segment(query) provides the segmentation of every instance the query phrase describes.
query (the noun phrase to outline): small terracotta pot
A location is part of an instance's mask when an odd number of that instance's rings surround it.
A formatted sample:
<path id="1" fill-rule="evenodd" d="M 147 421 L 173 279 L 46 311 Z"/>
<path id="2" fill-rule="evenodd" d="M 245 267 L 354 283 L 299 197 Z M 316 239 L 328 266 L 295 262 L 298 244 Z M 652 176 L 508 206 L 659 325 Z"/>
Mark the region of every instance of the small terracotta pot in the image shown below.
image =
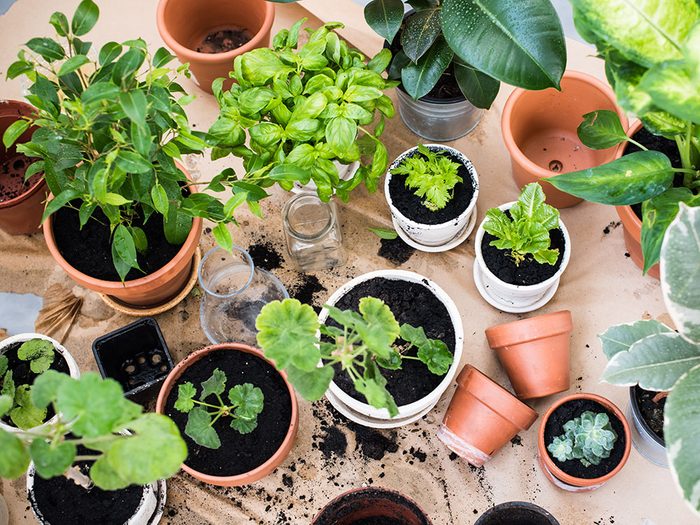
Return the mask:
<path id="1" fill-rule="evenodd" d="M 227 89 L 233 83 L 229 78 L 229 72 L 233 70 L 234 58 L 250 50 L 270 46 L 270 33 L 274 19 L 274 4 L 261 0 L 160 0 L 157 12 L 157 24 L 159 32 L 165 43 L 175 54 L 182 63 L 188 63 L 198 85 L 202 90 L 212 93 L 211 84 L 217 77 L 227 79 L 224 85 Z M 252 36 L 251 40 L 239 48 L 223 53 L 201 53 L 194 50 L 212 32 L 236 27 L 247 29 Z"/>
<path id="2" fill-rule="evenodd" d="M 561 92 L 553 88 L 539 91 L 529 91 L 519 88 L 514 90 L 505 104 L 502 117 L 502 131 L 504 140 L 512 161 L 513 177 L 518 187 L 563 173 L 595 167 L 614 160 L 620 154 L 617 147 L 604 150 L 593 150 L 584 146 L 578 138 L 577 129 L 583 120 L 583 115 L 596 110 L 606 109 L 617 112 L 624 128 L 628 127 L 628 120 L 622 109 L 617 106 L 614 93 L 606 84 L 591 76 L 580 72 L 570 70 L 565 72 L 561 82 Z M 583 200 L 558 190 L 549 184 L 542 184 L 548 203 L 559 208 L 573 206 Z"/>
<path id="3" fill-rule="evenodd" d="M 538 435 L 538 450 L 539 462 L 546 477 L 556 486 L 561 489 L 572 492 L 587 492 L 597 489 L 613 477 L 623 468 L 630 454 L 632 439 L 629 424 L 620 409 L 609 400 L 599 395 L 588 393 L 579 393 L 566 396 L 560 399 L 549 408 L 541 420 Z M 562 470 L 554 463 L 547 450 L 545 440 L 545 429 L 547 422 L 556 409 L 566 403 L 578 399 L 587 399 L 598 403 L 615 415 L 624 427 L 625 439 L 625 449 L 621 460 L 614 470 L 601 477 L 588 479 L 573 477 Z"/>
<path id="4" fill-rule="evenodd" d="M 284 440 L 277 451 L 264 463 L 258 467 L 246 473 L 233 476 L 213 476 L 195 470 L 184 463 L 182 469 L 195 478 L 206 483 L 219 486 L 240 486 L 249 484 L 259 480 L 271 473 L 285 460 L 293 446 L 298 428 L 298 406 L 294 391 L 284 371 L 278 371 L 287 386 L 291 401 L 291 419 L 289 428 Z M 265 361 L 274 367 L 274 363 L 265 358 L 264 354 L 259 350 L 250 346 L 238 343 L 224 343 L 205 347 L 188 355 L 185 359 L 178 363 L 165 379 L 158 396 L 156 403 L 156 413 L 165 414 L 165 406 L 171 389 L 175 387 L 178 379 L 189 367 L 212 352 L 221 351 L 233 351 L 249 353 Z M 222 446 L 226 446 L 225 442 Z"/>
<path id="5" fill-rule="evenodd" d="M 0 228 L 11 235 L 30 234 L 39 230 L 45 202 L 48 192 L 43 176 L 22 194 L 12 199 L 0 203 Z M 6 129 L 22 116 L 31 116 L 35 114 L 35 108 L 23 102 L 12 100 L 0 100 L 0 138 L 5 133 Z M 16 148 L 14 144 L 8 151 L 0 141 L 0 162 L 4 162 L 8 158 L 16 155 Z M 32 126 L 20 136 L 16 144 L 28 142 L 36 128 Z M 1 178 L 9 175 L 0 174 Z"/>
<path id="6" fill-rule="evenodd" d="M 431 525 L 430 519 L 414 501 L 395 491 L 376 487 L 368 487 L 351 490 L 337 497 L 327 504 L 313 520 L 312 525 L 352 525 L 358 521 L 374 519 L 377 523 L 383 518 L 389 518 L 407 525 Z"/>
<path id="7" fill-rule="evenodd" d="M 475 466 L 481 466 L 496 452 L 520 432 L 528 429 L 537 418 L 538 414 L 488 377 L 471 365 L 465 365 L 457 379 L 457 388 L 438 432 L 438 438 L 457 454 Z"/>
<path id="8" fill-rule="evenodd" d="M 570 356 L 569 340 L 573 325 L 570 311 L 564 310 L 558 312 L 547 314 L 490 327 L 485 332 L 490 346 L 496 353 L 501 364 L 504 368 L 518 397 L 522 399 L 540 398 L 570 389 L 570 372 L 569 368 Z"/>
<path id="9" fill-rule="evenodd" d="M 91 290 L 108 295 L 128 305 L 137 306 L 157 306 L 167 302 L 178 294 L 186 284 L 191 274 L 194 256 L 201 236 L 203 220 L 199 217 L 195 217 L 189 234 L 179 251 L 172 260 L 158 270 L 142 278 L 122 282 L 116 281 L 108 281 L 94 278 L 79 271 L 68 263 L 61 254 L 55 241 L 53 230 L 53 217 L 49 217 L 43 224 L 44 235 L 49 251 L 56 261 L 76 283 Z M 189 176 L 183 167 L 178 165 L 179 169 Z M 196 186 L 190 186 L 191 191 L 196 192 Z"/>

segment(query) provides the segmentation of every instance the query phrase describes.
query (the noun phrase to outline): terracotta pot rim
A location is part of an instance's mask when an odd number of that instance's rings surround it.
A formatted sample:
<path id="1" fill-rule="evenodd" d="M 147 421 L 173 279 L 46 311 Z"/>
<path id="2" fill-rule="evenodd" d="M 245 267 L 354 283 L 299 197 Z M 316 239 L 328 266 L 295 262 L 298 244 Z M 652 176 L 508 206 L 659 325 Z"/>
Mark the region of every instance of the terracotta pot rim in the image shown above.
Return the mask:
<path id="1" fill-rule="evenodd" d="M 590 486 L 602 484 L 614 477 L 624 466 L 630 455 L 632 439 L 629 425 L 623 413 L 616 405 L 606 398 L 596 394 L 586 392 L 567 395 L 552 404 L 543 417 L 538 432 L 538 451 L 547 469 L 559 480 L 569 485 L 576 486 Z M 578 478 L 568 474 L 559 468 L 551 458 L 546 448 L 544 433 L 547 422 L 550 417 L 559 406 L 578 399 L 586 399 L 594 401 L 603 406 L 615 415 L 623 426 L 625 434 L 625 450 L 619 463 L 611 472 L 596 478 Z"/>
<path id="2" fill-rule="evenodd" d="M 543 339 L 571 331 L 574 327 L 570 310 L 566 309 L 519 320 L 495 325 L 486 329 L 485 333 L 490 347 L 495 350 L 501 347 Z"/>
<path id="3" fill-rule="evenodd" d="M 181 469 L 199 480 L 219 485 L 230 486 L 246 484 L 256 481 L 265 475 L 267 469 L 274 468 L 284 460 L 292 446 L 297 432 L 298 422 L 298 405 L 293 388 L 289 382 L 286 373 L 277 369 L 272 361 L 266 358 L 260 350 L 251 346 L 240 343 L 231 342 L 206 346 L 192 353 L 176 364 L 165 379 L 161 387 L 157 398 L 155 412 L 164 414 L 165 403 L 172 388 L 187 368 L 206 355 L 213 352 L 231 350 L 250 353 L 270 364 L 283 379 L 290 395 L 291 403 L 290 425 L 283 441 L 275 453 L 262 464 L 252 470 L 245 473 L 232 476 L 216 476 L 203 473 L 196 470 L 183 463 Z"/>
<path id="4" fill-rule="evenodd" d="M 179 43 L 170 32 L 165 21 L 165 9 L 170 0 L 160 0 L 157 9 L 157 26 L 160 34 L 165 42 L 175 53 L 183 56 L 189 61 L 193 61 L 203 63 L 214 64 L 232 61 L 235 57 L 259 47 L 264 37 L 271 30 L 274 19 L 275 8 L 273 4 L 264 0 L 260 0 L 265 4 L 265 16 L 262 27 L 257 31 L 251 40 L 242 46 L 232 50 L 222 53 L 201 53 L 191 49 Z"/>
<path id="5" fill-rule="evenodd" d="M 516 88 L 508 98 L 504 106 L 501 121 L 502 134 L 506 147 L 512 158 L 517 158 L 528 171 L 540 178 L 547 178 L 559 174 L 546 169 L 531 161 L 520 149 L 513 138 L 511 131 L 510 123 L 513 109 L 522 96 L 531 91 L 521 88 Z M 581 81 L 589 84 L 607 97 L 615 108 L 616 112 L 620 118 L 623 128 L 626 129 L 629 125 L 627 117 L 623 110 L 618 106 L 614 92 L 607 84 L 595 77 L 586 73 L 580 71 L 567 69 L 564 74 L 562 79 L 572 79 Z"/>

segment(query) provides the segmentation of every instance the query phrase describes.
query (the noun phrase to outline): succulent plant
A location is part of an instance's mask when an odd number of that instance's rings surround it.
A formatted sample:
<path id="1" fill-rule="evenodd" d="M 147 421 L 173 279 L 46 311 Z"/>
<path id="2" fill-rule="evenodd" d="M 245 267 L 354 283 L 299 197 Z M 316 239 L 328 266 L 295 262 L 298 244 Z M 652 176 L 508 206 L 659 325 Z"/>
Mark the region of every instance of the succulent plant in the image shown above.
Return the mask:
<path id="1" fill-rule="evenodd" d="M 591 411 L 586 411 L 579 416 L 565 423 L 563 427 L 564 433 L 554 438 L 547 448 L 554 458 L 562 462 L 574 459 L 578 459 L 585 466 L 598 465 L 602 459 L 608 458 L 615 445 L 618 436 L 611 426 L 609 416 L 605 413 L 595 413 Z"/>

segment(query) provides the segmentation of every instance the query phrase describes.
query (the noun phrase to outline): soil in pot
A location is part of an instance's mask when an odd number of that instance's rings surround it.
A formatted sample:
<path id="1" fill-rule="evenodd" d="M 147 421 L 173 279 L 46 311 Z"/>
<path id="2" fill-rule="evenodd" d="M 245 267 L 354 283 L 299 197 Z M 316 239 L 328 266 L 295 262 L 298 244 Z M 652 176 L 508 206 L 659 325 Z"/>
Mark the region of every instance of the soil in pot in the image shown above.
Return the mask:
<path id="1" fill-rule="evenodd" d="M 454 186 L 453 197 L 443 209 L 432 211 L 422 204 L 423 199 L 415 195 L 415 190 L 405 187 L 406 175 L 392 175 L 389 187 L 392 203 L 404 216 L 418 223 L 432 225 L 442 224 L 458 217 L 467 209 L 474 195 L 474 189 L 470 172 L 457 156 L 453 155 L 450 151 L 440 150 L 453 161 L 459 164 L 458 174 L 463 180 Z M 418 155 L 424 157 L 416 149 L 408 158 Z M 437 151 L 436 147 L 430 150 Z"/>
<path id="2" fill-rule="evenodd" d="M 519 506 L 511 506 L 502 503 L 503 507 L 493 509 L 481 517 L 477 522 L 478 525 L 552 525 L 553 521 L 536 510 L 530 508 Z"/>
<path id="3" fill-rule="evenodd" d="M 250 32 L 246 29 L 238 27 L 232 27 L 224 29 L 213 31 L 208 34 L 196 48 L 196 52 L 209 54 L 224 53 L 236 49 L 244 45 L 253 38 Z"/>
<path id="4" fill-rule="evenodd" d="M 93 278 L 108 281 L 121 281 L 114 266 L 111 253 L 111 237 L 108 220 L 100 209 L 96 209 L 92 217 L 81 230 L 78 213 L 75 209 L 63 207 L 53 215 L 53 230 L 57 247 L 64 259 L 75 269 Z M 159 270 L 174 258 L 183 245 L 173 245 L 168 242 L 163 231 L 163 218 L 155 212 L 145 223 L 138 215 L 132 225 L 142 228 L 148 240 L 148 251 L 144 254 L 138 253 L 138 262 L 142 271 L 132 269 L 126 277 L 126 281 L 142 278 Z M 80 203 L 75 201 L 70 204 L 79 209 Z"/>
<path id="5" fill-rule="evenodd" d="M 425 525 L 429 523 L 423 512 L 411 501 L 399 494 L 386 490 L 374 488 L 367 488 L 350 492 L 329 503 L 315 519 L 312 525 L 405 525 L 409 523 L 418 523 Z"/>
<path id="6" fill-rule="evenodd" d="M 225 350 L 210 352 L 187 368 L 170 391 L 165 407 L 165 414 L 174 420 L 187 444 L 189 454 L 185 464 L 198 472 L 214 476 L 234 476 L 248 472 L 260 466 L 273 456 L 285 439 L 291 422 L 292 405 L 290 395 L 286 384 L 278 372 L 264 360 L 246 352 Z M 188 415 L 174 409 L 174 404 L 178 396 L 178 385 L 190 381 L 200 390 L 202 382 L 208 379 L 217 367 L 227 376 L 226 391 L 238 384 L 249 383 L 260 388 L 264 395 L 264 409 L 258 417 L 258 424 L 255 430 L 248 434 L 240 434 L 229 426 L 229 421 L 224 418 L 214 425 L 223 446 L 216 450 L 199 446 L 184 432 L 187 422 Z"/>
<path id="7" fill-rule="evenodd" d="M 654 399 L 660 392 L 648 391 L 636 386 L 634 390 L 637 406 L 648 428 L 663 441 L 664 439 L 664 410 L 666 402 L 666 397 L 663 397 L 654 402 Z"/>
<path id="8" fill-rule="evenodd" d="M 554 411 L 546 422 L 544 435 L 545 445 L 549 445 L 555 437 L 564 434 L 563 426 L 570 420 L 581 415 L 584 411 L 602 412 L 606 413 L 610 419 L 611 425 L 618 437 L 609 458 L 603 459 L 598 465 L 585 466 L 577 459 L 561 462 L 549 454 L 553 462 L 564 472 L 579 479 L 592 479 L 601 477 L 613 471 L 624 457 L 626 442 L 625 430 L 623 425 L 614 413 L 595 401 L 588 399 L 574 399 L 561 405 Z"/>
<path id="9" fill-rule="evenodd" d="M 28 181 L 24 181 L 25 172 L 32 161 L 22 154 L 16 154 L 11 156 L 0 158 L 0 203 L 8 201 L 21 195 L 30 189 L 39 181 L 42 176 L 40 173 L 32 176 Z"/>
<path id="10" fill-rule="evenodd" d="M 421 284 L 378 277 L 359 283 L 334 305 L 341 310 L 351 309 L 357 310 L 361 298 L 371 296 L 383 300 L 393 312 L 399 324 L 407 323 L 417 327 L 422 326 L 429 338 L 442 340 L 453 354 L 455 347 L 455 334 L 451 319 L 446 307 L 431 290 Z M 387 381 L 386 389 L 393 395 L 398 406 L 406 405 L 419 400 L 432 392 L 445 377 L 432 374 L 422 362 L 415 360 L 404 360 L 400 370 L 381 370 Z M 340 365 L 336 365 L 334 381 L 339 388 L 358 401 L 366 402 L 365 397 L 356 392 L 349 376 L 341 370 Z M 417 351 L 413 347 L 404 355 L 415 356 Z M 404 342 L 400 339 L 395 343 L 400 346 Z M 329 319 L 328 324 L 338 326 Z"/>

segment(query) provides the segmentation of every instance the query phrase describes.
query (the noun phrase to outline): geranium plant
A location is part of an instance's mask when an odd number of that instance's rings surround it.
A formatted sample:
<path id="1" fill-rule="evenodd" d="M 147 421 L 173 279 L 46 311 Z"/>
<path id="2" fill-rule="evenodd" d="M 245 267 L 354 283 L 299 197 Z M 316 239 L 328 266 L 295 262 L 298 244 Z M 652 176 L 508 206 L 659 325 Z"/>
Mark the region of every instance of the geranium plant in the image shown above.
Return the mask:
<path id="1" fill-rule="evenodd" d="M 268 358 L 275 362 L 278 369 L 285 369 L 289 380 L 304 398 L 311 401 L 320 399 L 326 392 L 335 374 L 334 365 L 338 365 L 352 379 L 355 389 L 366 398 L 368 403 L 377 408 L 386 408 L 392 418 L 399 413 L 392 395 L 386 389 L 387 382 L 380 371 L 401 369 L 402 360 L 409 359 L 422 361 L 434 375 L 445 375 L 452 364 L 453 356 L 444 342 L 428 338 L 422 328 L 407 324 L 399 325 L 390 308 L 382 300 L 372 297 L 365 297 L 360 300 L 358 312 L 351 310 L 341 310 L 329 305 L 324 306 L 329 312 L 329 317 L 340 326 L 320 325 L 312 307 L 293 299 L 268 303 L 262 310 L 256 321 L 258 344 Z M 417 348 L 417 356 L 405 355 L 413 347 Z"/>
<path id="2" fill-rule="evenodd" d="M 673 167 L 668 156 L 660 151 L 651 151 L 627 137 L 615 112 L 600 111 L 587 115 L 579 130 L 579 136 L 585 145 L 594 149 L 605 149 L 627 141 L 637 144 L 641 149 L 602 166 L 549 178 L 549 182 L 559 189 L 593 202 L 618 206 L 642 203 L 642 227 L 641 240 L 645 272 L 659 261 L 659 253 L 665 232 L 677 213 L 680 201 L 692 206 L 700 206 L 700 140 L 700 95 L 697 88 L 698 46 L 700 39 L 700 5 L 694 0 L 665 0 L 661 6 L 653 2 L 634 3 L 625 1 L 599 2 L 592 0 L 572 0 L 577 28 L 588 41 L 595 44 L 601 57 L 605 60 L 607 77 L 615 91 L 618 103 L 625 109 L 637 115 L 649 132 L 676 142 L 682 166 Z"/>
<path id="3" fill-rule="evenodd" d="M 217 146 L 212 153 L 213 160 L 231 154 L 242 158 L 246 172 L 241 181 L 266 188 L 277 183 L 287 191 L 296 183 L 305 184 L 314 181 L 320 199 L 327 200 L 335 193 L 343 200 L 348 200 L 350 191 L 363 182 L 373 192 L 389 164 L 387 150 L 380 140 L 384 127 L 384 117 L 392 117 L 395 111 L 391 99 L 382 92 L 396 83 L 384 79 L 381 74 L 390 62 L 391 53 L 384 50 L 368 62 L 363 55 L 348 46 L 334 30 L 344 26 L 339 23 L 329 23 L 314 31 L 309 31 L 308 41 L 299 48 L 299 34 L 305 18 L 289 29 L 282 30 L 273 39 L 273 49 L 256 49 L 236 57 L 231 75 L 236 81 L 229 91 L 222 91 L 223 78 L 214 82 L 213 90 L 221 108 L 220 116 L 208 132 Z M 335 161 L 343 165 L 359 161 L 361 166 L 349 180 L 341 180 Z M 231 173 L 230 169 L 223 172 L 227 179 Z"/>
<path id="4" fill-rule="evenodd" d="M 610 456 L 618 437 L 610 423 L 609 416 L 605 413 L 595 413 L 591 411 L 586 411 L 579 416 L 568 421 L 563 426 L 564 434 L 554 437 L 547 449 L 557 461 L 579 460 L 583 466 L 598 465 L 603 460 Z"/>

